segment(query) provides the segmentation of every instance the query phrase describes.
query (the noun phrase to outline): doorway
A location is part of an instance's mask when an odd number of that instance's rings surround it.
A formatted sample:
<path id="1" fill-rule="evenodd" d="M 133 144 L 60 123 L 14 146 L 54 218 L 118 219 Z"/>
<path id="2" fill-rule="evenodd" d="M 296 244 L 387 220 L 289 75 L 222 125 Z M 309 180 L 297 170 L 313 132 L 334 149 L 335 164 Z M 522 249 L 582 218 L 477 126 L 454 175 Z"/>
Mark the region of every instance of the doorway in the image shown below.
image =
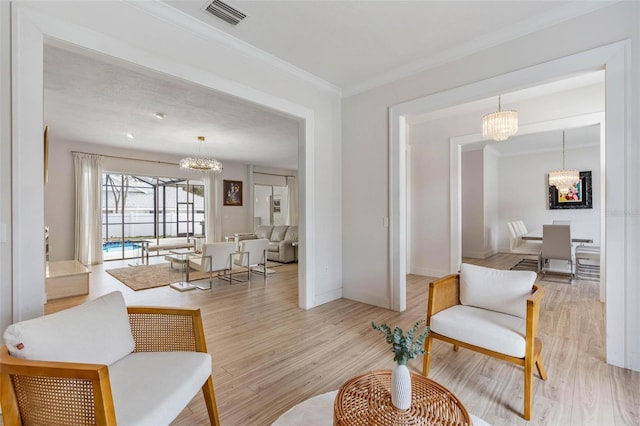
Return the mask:
<path id="1" fill-rule="evenodd" d="M 621 42 L 547 62 L 487 80 L 448 90 L 391 107 L 389 112 L 391 143 L 389 160 L 391 173 L 390 211 L 399 213 L 391 218 L 389 247 L 391 268 L 390 290 L 398 307 L 404 310 L 406 303 L 406 274 L 403 267 L 406 263 L 406 220 L 407 216 L 406 159 L 403 154 L 406 148 L 407 116 L 431 112 L 474 99 L 482 99 L 519 87 L 531 87 L 542 81 L 550 81 L 588 70 L 605 68 L 606 72 L 606 127 L 605 131 L 607 144 L 603 144 L 604 173 L 601 180 L 606 180 L 608 187 L 625 187 L 624 172 L 618 172 L 621 164 L 625 164 L 625 149 L 628 142 L 628 135 L 625 131 L 625 123 L 628 118 L 625 112 L 625 97 L 627 76 L 625 70 L 625 57 L 629 50 L 629 42 Z M 607 363 L 628 368 L 629 350 L 625 343 L 625 325 L 631 316 L 632 310 L 629 300 L 625 298 L 627 282 L 625 275 L 627 269 L 624 261 L 626 250 L 624 239 L 606 238 L 607 235 L 626 235 L 626 222 L 608 218 L 607 211 L 619 208 L 617 200 L 610 200 L 614 203 L 603 207 L 602 222 L 603 236 L 602 240 L 607 252 L 601 267 L 604 278 L 609 285 L 605 287 L 607 306 L 616 306 L 616 309 L 606 309 L 606 325 L 608 338 L 606 343 Z M 449 258 L 449 272 L 455 272 L 458 267 L 460 224 L 453 218 L 458 216 L 461 197 L 452 195 L 450 199 Z M 450 144 L 451 167 L 448 174 L 451 182 L 455 178 L 454 167 L 460 168 L 459 145 Z"/>

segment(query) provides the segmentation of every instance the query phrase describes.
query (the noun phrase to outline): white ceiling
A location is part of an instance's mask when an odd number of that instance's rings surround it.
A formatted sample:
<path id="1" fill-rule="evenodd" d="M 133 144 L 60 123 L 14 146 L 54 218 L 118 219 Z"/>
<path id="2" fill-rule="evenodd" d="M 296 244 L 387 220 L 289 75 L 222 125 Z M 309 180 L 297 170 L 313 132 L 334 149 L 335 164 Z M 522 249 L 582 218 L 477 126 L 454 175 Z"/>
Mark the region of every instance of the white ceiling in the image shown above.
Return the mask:
<path id="1" fill-rule="evenodd" d="M 212 0 L 166 0 L 165 3 L 193 17 L 339 87 L 347 94 L 464 56 L 601 7 L 612 2 L 594 1 L 557 0 L 545 1 L 506 0 L 494 1 L 449 1 L 383 0 L 337 1 L 317 0 L 269 1 L 223 0 L 248 15 L 235 27 L 203 10 Z"/>
<path id="2" fill-rule="evenodd" d="M 344 94 L 353 93 L 510 39 L 610 3 L 594 1 L 390 1 L 251 1 L 229 0 L 231 4 L 249 15 L 236 28 L 202 10 L 210 2 L 181 0 L 150 4 L 143 7 L 167 7 L 177 16 L 194 18 L 208 24 L 213 31 L 225 33 L 338 87 Z M 52 138 L 181 155 L 198 153 L 197 135 L 206 135 L 205 153 L 224 161 L 235 161 L 263 166 L 297 170 L 298 122 L 274 112 L 211 90 L 99 54 L 77 50 L 57 43 L 46 46 L 44 59 L 45 117 Z M 161 122 L 152 116 L 154 112 L 164 112 L 167 118 Z M 125 136 L 130 132 L 134 139 Z"/>

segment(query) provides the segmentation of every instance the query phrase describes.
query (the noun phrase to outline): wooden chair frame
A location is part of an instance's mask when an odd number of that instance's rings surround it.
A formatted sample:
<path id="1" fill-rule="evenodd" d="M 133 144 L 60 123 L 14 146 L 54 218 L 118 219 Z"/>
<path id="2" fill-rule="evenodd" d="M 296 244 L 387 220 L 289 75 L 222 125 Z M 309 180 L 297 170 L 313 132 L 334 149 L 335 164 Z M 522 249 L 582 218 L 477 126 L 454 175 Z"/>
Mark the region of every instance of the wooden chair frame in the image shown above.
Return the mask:
<path id="1" fill-rule="evenodd" d="M 70 399 L 74 402 L 74 415 L 80 414 L 82 421 L 74 424 L 117 425 L 108 368 L 106 365 L 24 360 L 12 357 L 5 346 L 0 349 L 0 394 L 4 426 L 32 424 L 23 417 L 34 416 L 40 419 L 45 419 L 66 409 Z M 207 352 L 200 309 L 192 309 L 157 307 L 132 307 L 127 308 L 135 345 L 134 352 L 188 351 Z M 210 375 L 202 387 L 211 425 L 220 425 L 212 379 Z M 41 394 L 32 394 L 27 391 L 34 382 L 46 381 L 46 385 L 36 383 L 40 387 L 52 385 L 59 391 Z M 16 391 L 16 386 L 25 388 L 26 392 Z M 26 416 L 24 410 L 30 410 Z M 160 340 L 156 336 L 164 336 Z"/>
<path id="2" fill-rule="evenodd" d="M 452 344 L 455 352 L 461 347 L 519 365 L 524 367 L 524 417 L 527 421 L 531 419 L 533 397 L 533 369 L 534 363 L 541 379 L 546 380 L 547 376 L 541 357 L 542 345 L 541 341 L 537 338 L 539 314 L 541 302 L 545 288 L 534 284 L 531 295 L 527 300 L 526 321 L 525 354 L 524 358 L 517 358 L 447 337 L 434 332 L 430 331 L 425 342 L 424 347 L 426 352 L 423 358 L 423 375 L 428 376 L 430 365 L 430 356 L 433 338 Z M 460 274 L 453 274 L 430 283 L 427 308 L 426 325 L 430 326 L 432 316 L 439 312 L 456 305 L 461 304 L 459 295 L 460 283 Z"/>

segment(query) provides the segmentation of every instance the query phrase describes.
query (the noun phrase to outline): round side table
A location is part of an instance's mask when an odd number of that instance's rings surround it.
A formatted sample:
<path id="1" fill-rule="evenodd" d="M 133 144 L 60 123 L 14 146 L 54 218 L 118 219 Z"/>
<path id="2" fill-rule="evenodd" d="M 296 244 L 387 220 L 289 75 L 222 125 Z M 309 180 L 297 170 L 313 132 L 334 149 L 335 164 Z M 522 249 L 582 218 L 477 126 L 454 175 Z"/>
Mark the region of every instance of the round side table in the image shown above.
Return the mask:
<path id="1" fill-rule="evenodd" d="M 354 377 L 343 384 L 339 390 L 334 403 L 334 426 L 385 425 L 445 425 L 449 426 L 460 425 L 473 425 L 472 421 L 466 409 L 456 396 L 439 384 L 421 375 L 411 373 L 412 387 L 412 403 L 410 408 L 406 410 L 399 410 L 391 403 L 391 370 L 383 370 L 370 372 Z"/>

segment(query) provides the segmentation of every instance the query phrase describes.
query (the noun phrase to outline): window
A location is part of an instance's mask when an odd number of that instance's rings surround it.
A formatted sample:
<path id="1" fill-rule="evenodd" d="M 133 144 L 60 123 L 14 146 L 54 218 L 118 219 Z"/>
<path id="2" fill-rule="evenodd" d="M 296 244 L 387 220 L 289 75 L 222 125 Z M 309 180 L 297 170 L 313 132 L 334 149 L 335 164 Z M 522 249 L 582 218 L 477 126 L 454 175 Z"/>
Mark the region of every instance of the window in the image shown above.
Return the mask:
<path id="1" fill-rule="evenodd" d="M 149 239 L 204 235 L 204 189 L 202 183 L 180 178 L 151 177 L 113 173 L 103 173 L 103 210 L 102 221 L 104 242 L 103 247 L 105 260 L 133 258 L 140 256 L 141 246 L 136 241 Z"/>

